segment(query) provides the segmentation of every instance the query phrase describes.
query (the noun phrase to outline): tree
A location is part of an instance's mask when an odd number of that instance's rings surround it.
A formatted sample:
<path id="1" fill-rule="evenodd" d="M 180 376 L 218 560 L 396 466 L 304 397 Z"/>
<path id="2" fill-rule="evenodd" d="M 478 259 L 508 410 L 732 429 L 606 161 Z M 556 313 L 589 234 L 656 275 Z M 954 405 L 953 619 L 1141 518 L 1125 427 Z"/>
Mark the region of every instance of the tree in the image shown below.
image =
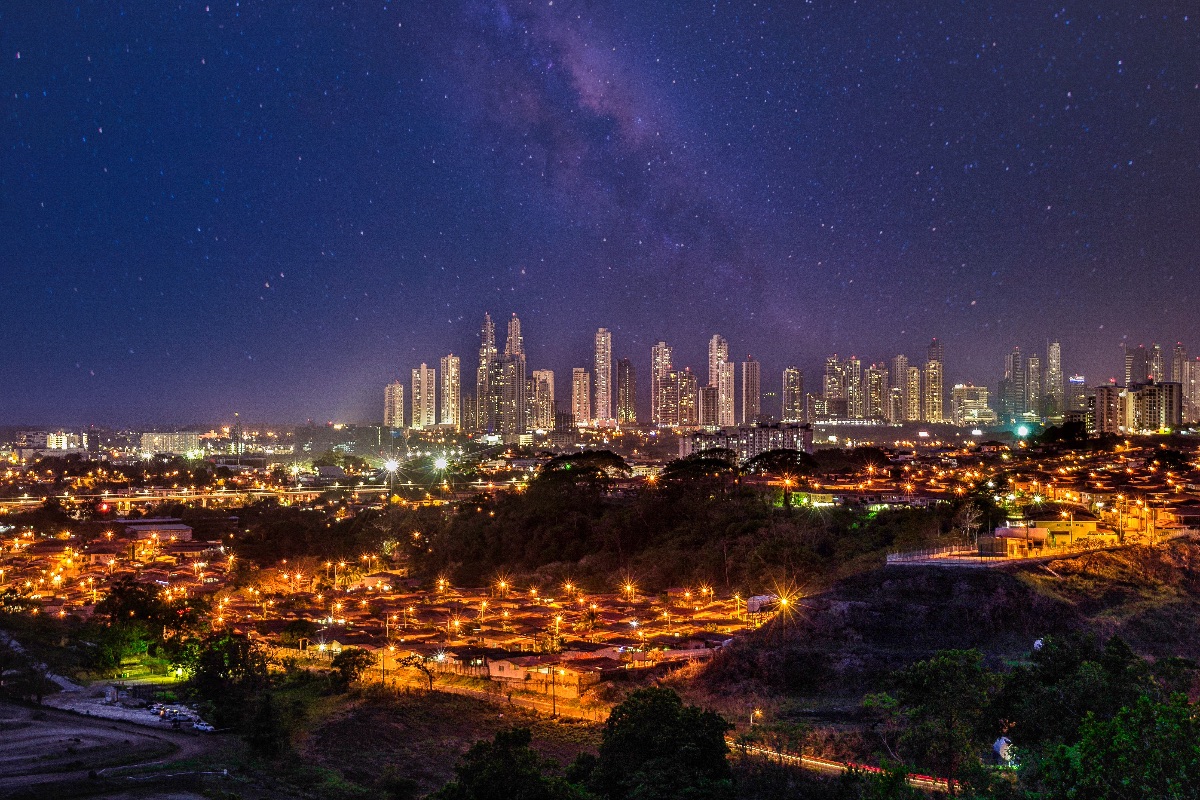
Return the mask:
<path id="1" fill-rule="evenodd" d="M 641 800 L 655 800 L 680 797 L 699 798 L 726 798 L 732 796 L 732 780 L 724 735 L 732 726 L 718 714 L 692 706 L 685 706 L 677 694 L 669 689 L 649 688 L 636 691 L 612 710 L 604 729 L 597 759 L 589 777 L 589 785 L 598 794 L 611 800 L 637 797 Z"/>
<path id="2" fill-rule="evenodd" d="M 792 487 L 798 484 L 799 480 L 815 473 L 816 463 L 811 455 L 803 451 L 792 449 L 776 449 L 761 453 L 748 461 L 745 466 L 745 472 L 753 474 L 766 474 L 778 476 L 784 483 L 783 501 L 785 509 L 790 508 L 790 502 Z"/>
<path id="3" fill-rule="evenodd" d="M 269 678 L 266 656 L 258 646 L 244 635 L 225 632 L 219 632 L 211 635 L 202 641 L 197 649 L 194 662 L 191 666 L 190 691 L 207 704 L 211 712 L 213 722 L 220 727 L 240 727 L 257 696 L 267 689 Z"/>
<path id="4" fill-rule="evenodd" d="M 361 679 L 366 672 L 376 662 L 373 654 L 361 648 L 345 648 L 333 657 L 331 664 L 332 668 L 338 676 L 340 684 L 344 688 Z"/>
<path id="5" fill-rule="evenodd" d="M 416 654 L 412 654 L 397 661 L 397 666 L 416 669 L 422 673 L 428 682 L 428 689 L 432 692 L 435 675 L 422 656 Z"/>
<path id="6" fill-rule="evenodd" d="M 977 761 L 978 743 L 987 736 L 983 729 L 984 713 L 997 682 L 995 676 L 983 668 L 981 652 L 974 650 L 949 650 L 940 652 L 930 659 L 910 665 L 893 676 L 896 692 L 895 698 L 904 720 L 904 730 L 899 741 L 901 751 L 918 764 L 934 769 L 941 777 L 956 778 L 965 766 Z"/>
<path id="7" fill-rule="evenodd" d="M 248 720 L 243 738 L 254 753 L 263 757 L 272 758 L 281 754 L 287 745 L 287 732 L 270 691 L 265 691 L 257 698 L 253 713 Z"/>
<path id="8" fill-rule="evenodd" d="M 1138 798 L 1200 798 L 1200 723 L 1194 706 L 1189 705 L 1183 696 L 1177 696 L 1165 703 L 1157 703 L 1144 695 L 1131 707 L 1123 708 L 1110 720 L 1102 720 L 1090 714 L 1082 724 L 1080 742 L 1074 747 L 1061 746 L 1046 768 L 1047 800 L 1086 798 L 1090 800 L 1122 800 Z"/>
<path id="9" fill-rule="evenodd" d="M 437 800 L 585 800 L 587 793 L 559 777 L 549 776 L 545 773 L 555 768 L 554 762 L 542 759 L 530 746 L 531 732 L 523 727 L 498 731 L 491 742 L 478 742 L 472 746 L 455 767 L 456 779 L 431 796 Z"/>

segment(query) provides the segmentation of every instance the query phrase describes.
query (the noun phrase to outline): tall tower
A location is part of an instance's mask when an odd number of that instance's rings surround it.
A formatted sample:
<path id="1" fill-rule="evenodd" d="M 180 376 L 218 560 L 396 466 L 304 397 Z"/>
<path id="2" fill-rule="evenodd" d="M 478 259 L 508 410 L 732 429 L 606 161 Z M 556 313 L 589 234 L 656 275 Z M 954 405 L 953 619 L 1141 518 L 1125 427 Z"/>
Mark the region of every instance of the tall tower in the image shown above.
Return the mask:
<path id="1" fill-rule="evenodd" d="M 847 411 L 846 416 L 852 419 L 861 419 L 864 415 L 865 406 L 863 394 L 861 362 L 856 356 L 852 356 L 843 363 L 843 372 Z"/>
<path id="2" fill-rule="evenodd" d="M 532 374 L 533 382 L 533 413 L 532 426 L 536 429 L 550 432 L 554 427 L 555 401 L 554 372 L 550 370 L 534 370 Z"/>
<path id="3" fill-rule="evenodd" d="M 1149 376 L 1158 382 L 1164 381 L 1166 373 L 1162 347 L 1156 343 L 1151 346 L 1150 355 Z"/>
<path id="4" fill-rule="evenodd" d="M 488 432 L 494 430 L 498 408 L 493 400 L 496 395 L 492 387 L 492 379 L 495 373 L 494 367 L 497 357 L 494 322 L 486 312 L 480 336 L 479 363 L 476 379 L 476 408 L 474 414 L 479 432 Z"/>
<path id="5" fill-rule="evenodd" d="M 1173 349 L 1170 376 L 1170 382 L 1184 383 L 1186 375 L 1188 362 L 1187 352 L 1182 342 L 1177 342 Z"/>
<path id="6" fill-rule="evenodd" d="M 729 359 L 729 348 L 727 340 L 719 335 L 715 335 L 708 341 L 708 385 L 717 388 L 716 425 L 723 427 L 735 425 L 735 366 Z"/>
<path id="7" fill-rule="evenodd" d="M 412 369 L 412 428 L 418 430 L 436 425 L 436 370 L 422 363 L 419 368 Z"/>
<path id="8" fill-rule="evenodd" d="M 1047 360 L 1044 378 L 1043 393 L 1051 398 L 1052 408 L 1052 413 L 1057 414 L 1063 413 L 1065 406 L 1064 402 L 1065 396 L 1064 376 L 1062 368 L 1061 355 L 1061 343 L 1054 341 L 1047 345 Z"/>
<path id="9" fill-rule="evenodd" d="M 698 377 L 688 367 L 676 374 L 678 403 L 678 426 L 682 428 L 695 428 L 700 424 L 699 415 L 699 398 Z"/>
<path id="10" fill-rule="evenodd" d="M 944 422 L 944 344 L 938 339 L 933 337 L 927 351 L 927 360 L 925 370 L 925 391 L 923 420 L 930 422 Z"/>
<path id="11" fill-rule="evenodd" d="M 577 426 L 582 427 L 591 426 L 593 419 L 590 399 L 591 395 L 591 376 L 584 368 L 574 368 L 572 372 L 572 412 Z"/>
<path id="12" fill-rule="evenodd" d="M 629 358 L 621 358 L 617 364 L 617 421 L 620 426 L 635 426 L 637 422 L 636 401 L 636 373 Z"/>
<path id="13" fill-rule="evenodd" d="M 909 366 L 905 377 L 904 398 L 904 420 L 912 422 L 921 420 L 921 369 L 916 366 Z"/>
<path id="14" fill-rule="evenodd" d="M 452 426 L 456 432 L 461 428 L 462 421 L 461 400 L 461 362 L 458 356 L 451 354 L 440 358 L 441 382 L 441 405 L 440 424 Z"/>
<path id="15" fill-rule="evenodd" d="M 1043 393 L 1042 382 L 1042 369 L 1040 357 L 1031 354 L 1026 361 L 1026 397 L 1025 404 L 1026 410 L 1040 414 L 1040 401 Z"/>
<path id="16" fill-rule="evenodd" d="M 782 381 L 781 418 L 782 422 L 803 422 L 804 391 L 802 371 L 794 366 L 789 366 L 783 370 Z"/>
<path id="17" fill-rule="evenodd" d="M 600 328 L 595 335 L 594 371 L 595 379 L 595 401 L 593 410 L 598 426 L 609 426 L 613 424 L 613 380 L 612 339 L 611 332 L 605 328 Z"/>
<path id="18" fill-rule="evenodd" d="M 657 426 L 674 423 L 666 423 L 663 418 L 662 409 L 666 377 L 672 369 L 672 347 L 661 341 L 652 347 L 651 358 L 651 379 L 650 383 L 651 395 L 651 424 Z"/>
<path id="19" fill-rule="evenodd" d="M 748 355 L 746 361 L 742 363 L 742 424 L 753 424 L 761 414 L 760 363 L 755 360 L 752 355 Z"/>
<path id="20" fill-rule="evenodd" d="M 391 428 L 404 428 L 404 386 L 399 380 L 389 383 L 385 388 L 385 404 L 383 420 L 384 427 Z"/>
<path id="21" fill-rule="evenodd" d="M 505 356 L 525 356 L 524 346 L 521 328 L 521 323 L 515 312 L 512 316 L 508 324 L 508 330 L 505 351 Z"/>
<path id="22" fill-rule="evenodd" d="M 868 419 L 885 419 L 888 415 L 888 369 L 884 363 L 877 363 L 869 366 L 866 370 L 863 383 L 864 387 L 864 417 Z"/>

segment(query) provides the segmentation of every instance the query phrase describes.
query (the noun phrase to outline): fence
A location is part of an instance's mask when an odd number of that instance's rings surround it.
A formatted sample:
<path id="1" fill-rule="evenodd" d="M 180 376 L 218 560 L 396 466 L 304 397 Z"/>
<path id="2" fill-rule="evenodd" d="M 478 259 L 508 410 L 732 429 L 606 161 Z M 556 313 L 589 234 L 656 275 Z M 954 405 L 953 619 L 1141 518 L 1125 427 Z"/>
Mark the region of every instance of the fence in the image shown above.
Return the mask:
<path id="1" fill-rule="evenodd" d="M 886 560 L 888 564 L 924 561 L 934 558 L 978 554 L 977 548 L 969 545 L 955 544 L 909 551 L 887 553 Z"/>

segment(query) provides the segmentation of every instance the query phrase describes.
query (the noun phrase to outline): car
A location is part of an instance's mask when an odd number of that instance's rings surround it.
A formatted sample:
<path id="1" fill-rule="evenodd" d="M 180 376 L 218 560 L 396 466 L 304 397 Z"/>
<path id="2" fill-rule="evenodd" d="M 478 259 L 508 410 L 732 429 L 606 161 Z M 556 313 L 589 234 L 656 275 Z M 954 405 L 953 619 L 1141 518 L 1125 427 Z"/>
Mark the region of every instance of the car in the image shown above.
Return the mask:
<path id="1" fill-rule="evenodd" d="M 211 732 L 215 730 L 214 726 L 206 722 L 202 721 L 197 721 L 193 724 L 193 728 L 198 731 L 205 732 Z"/>

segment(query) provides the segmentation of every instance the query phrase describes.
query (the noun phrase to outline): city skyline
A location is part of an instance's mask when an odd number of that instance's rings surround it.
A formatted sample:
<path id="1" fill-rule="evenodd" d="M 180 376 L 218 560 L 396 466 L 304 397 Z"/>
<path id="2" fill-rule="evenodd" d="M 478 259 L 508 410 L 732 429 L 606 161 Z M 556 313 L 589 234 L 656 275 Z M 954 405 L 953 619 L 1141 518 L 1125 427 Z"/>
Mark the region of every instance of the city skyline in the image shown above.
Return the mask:
<path id="1" fill-rule="evenodd" d="M 1193 155 L 1200 125 L 1200 19 L 1180 12 L 1138 14 L 1120 3 L 1098 2 L 1081 11 L 1034 7 L 930 9 L 909 4 L 725 4 L 709 9 L 655 4 L 374 4 L 327 8 L 184 4 L 122 15 L 100 4 L 3 11 L 0 86 L 6 101 L 0 293 L 11 300 L 0 367 L 0 423 L 179 421 L 241 413 L 255 419 L 369 419 L 379 415 L 378 387 L 450 352 L 472 354 L 479 317 L 488 309 L 521 314 L 529 362 L 567 376 L 576 365 L 594 371 L 595 330 L 612 331 L 614 359 L 632 357 L 646 379 L 645 354 L 660 339 L 707 385 L 706 342 L 719 330 L 738 365 L 752 352 L 771 391 L 788 364 L 814 375 L 826 354 L 857 354 L 864 365 L 905 352 L 916 364 L 933 336 L 948 348 L 945 388 L 965 379 L 987 384 L 1007 351 L 1061 341 L 1065 371 L 1122 379 L 1122 344 L 1200 342 L 1194 274 L 1200 216 L 1200 166 Z"/>

